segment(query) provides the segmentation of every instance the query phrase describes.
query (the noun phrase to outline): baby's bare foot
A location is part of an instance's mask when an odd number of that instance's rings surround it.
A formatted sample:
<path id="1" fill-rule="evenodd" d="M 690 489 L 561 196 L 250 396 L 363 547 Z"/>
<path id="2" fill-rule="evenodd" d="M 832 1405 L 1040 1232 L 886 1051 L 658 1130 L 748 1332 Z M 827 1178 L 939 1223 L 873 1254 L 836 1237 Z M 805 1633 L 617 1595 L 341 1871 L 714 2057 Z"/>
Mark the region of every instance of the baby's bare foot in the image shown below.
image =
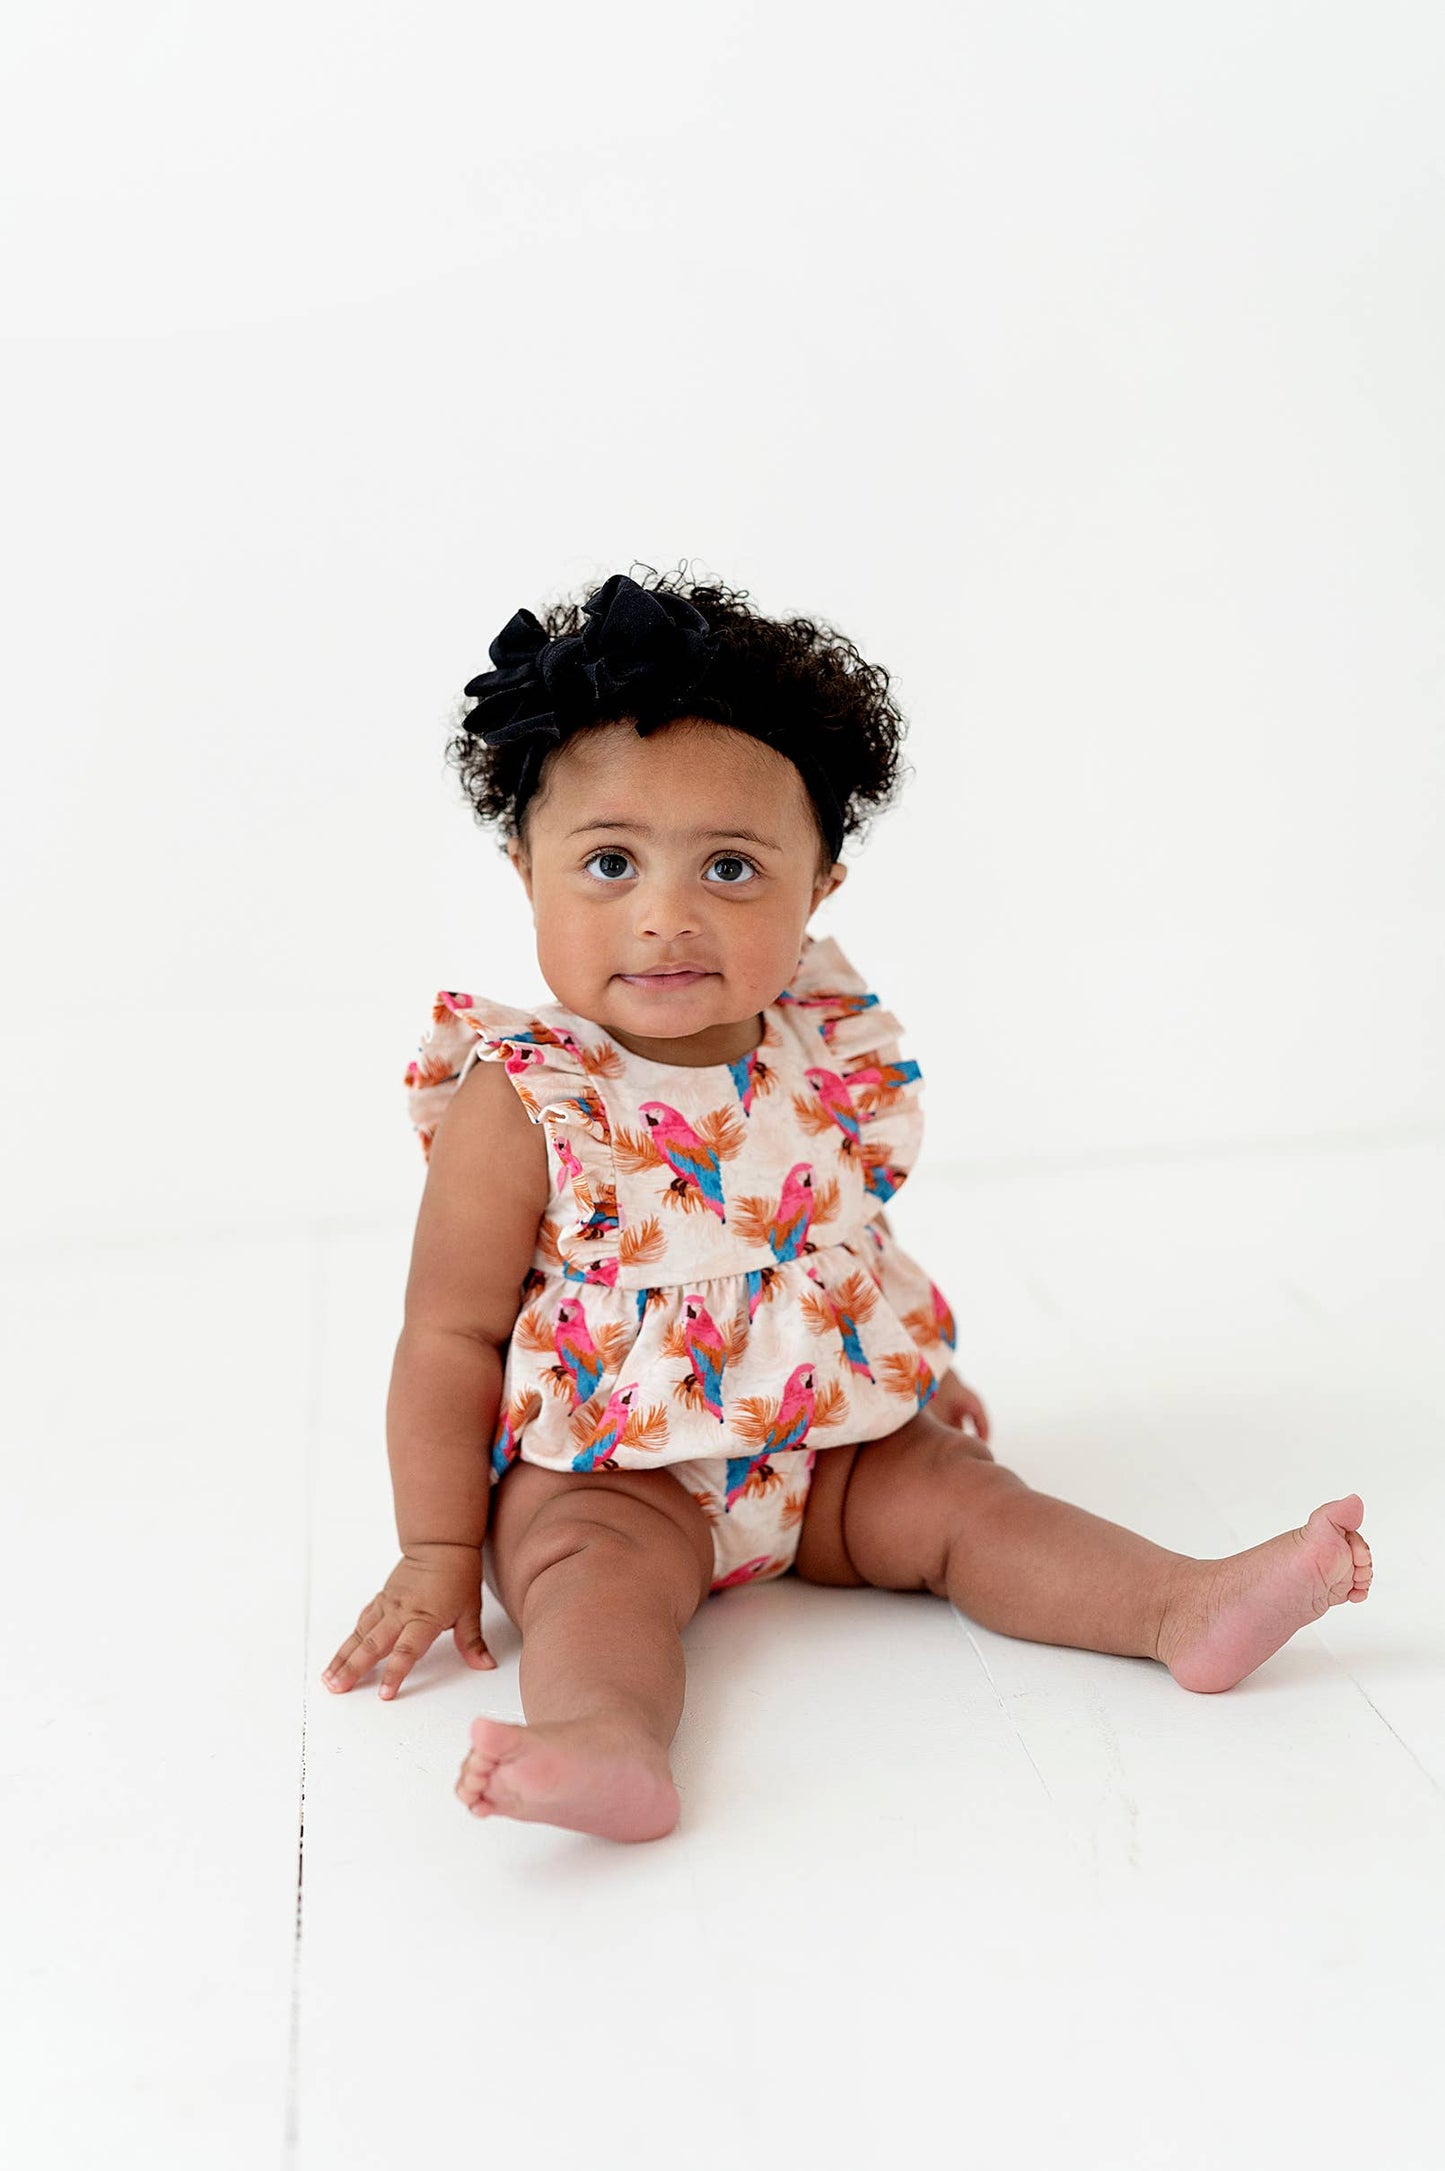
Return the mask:
<path id="1" fill-rule="evenodd" d="M 471 1721 L 472 1750 L 464 1762 L 454 1791 L 475 1816 L 498 1814 L 547 1823 L 614 1839 L 639 1841 L 666 1836 L 677 1823 L 681 1805 L 663 1751 L 648 1738 L 611 1721 L 583 1719 L 547 1722 L 523 1726 L 480 1717 Z"/>
<path id="2" fill-rule="evenodd" d="M 1364 1513 L 1361 1497 L 1352 1495 L 1317 1508 L 1305 1525 L 1224 1560 L 1190 1562 L 1161 1626 L 1158 1655 L 1182 1686 L 1204 1694 L 1227 1690 L 1263 1663 L 1300 1628 L 1321 1617 L 1335 1604 L 1365 1600 L 1372 1577 L 1371 1553 L 1358 1528 Z"/>

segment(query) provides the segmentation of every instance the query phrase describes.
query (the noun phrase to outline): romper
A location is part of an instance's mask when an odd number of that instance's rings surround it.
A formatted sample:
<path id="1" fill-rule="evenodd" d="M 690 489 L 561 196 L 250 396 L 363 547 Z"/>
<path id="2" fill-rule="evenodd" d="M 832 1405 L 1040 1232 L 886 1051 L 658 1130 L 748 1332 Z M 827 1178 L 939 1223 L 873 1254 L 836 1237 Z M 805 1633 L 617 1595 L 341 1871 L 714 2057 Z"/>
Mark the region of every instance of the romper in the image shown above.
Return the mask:
<path id="1" fill-rule="evenodd" d="M 930 1400 L 956 1342 L 953 1316 L 943 1293 L 892 1237 L 881 1212 L 913 1167 L 922 1139 L 919 1064 L 899 1056 L 900 1025 L 844 958 L 835 939 L 806 937 L 792 980 L 765 1011 L 760 1045 L 730 1065 L 660 1064 L 627 1051 L 600 1026 L 555 1004 L 521 1009 L 453 990 L 439 993 L 415 1060 L 406 1069 L 407 1107 L 426 1158 L 445 1106 L 476 1059 L 502 1063 L 531 1120 L 545 1126 L 551 1188 L 506 1354 L 501 1402 L 491 1447 L 492 1484 L 519 1458 L 560 1472 L 665 1467 L 698 1501 L 712 1529 L 715 1591 L 789 1572 L 818 1449 L 886 1437 Z"/>

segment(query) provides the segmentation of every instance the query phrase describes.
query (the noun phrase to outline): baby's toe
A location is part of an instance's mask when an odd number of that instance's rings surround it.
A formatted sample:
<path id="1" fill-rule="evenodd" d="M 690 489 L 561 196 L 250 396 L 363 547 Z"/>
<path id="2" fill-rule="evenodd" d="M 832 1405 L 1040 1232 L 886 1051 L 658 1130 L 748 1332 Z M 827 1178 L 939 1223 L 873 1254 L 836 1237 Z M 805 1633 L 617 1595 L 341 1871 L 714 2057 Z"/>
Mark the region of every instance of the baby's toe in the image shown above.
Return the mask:
<path id="1" fill-rule="evenodd" d="M 463 1762 L 455 1788 L 457 1795 L 469 1803 L 483 1793 L 495 1760 L 483 1758 L 473 1751 Z"/>
<path id="2" fill-rule="evenodd" d="M 1367 1596 L 1373 1576 L 1373 1562 L 1369 1546 L 1359 1533 L 1356 1531 L 1349 1533 L 1353 1570 L 1353 1587 L 1349 1595 L 1351 1600 L 1357 1602 Z"/>

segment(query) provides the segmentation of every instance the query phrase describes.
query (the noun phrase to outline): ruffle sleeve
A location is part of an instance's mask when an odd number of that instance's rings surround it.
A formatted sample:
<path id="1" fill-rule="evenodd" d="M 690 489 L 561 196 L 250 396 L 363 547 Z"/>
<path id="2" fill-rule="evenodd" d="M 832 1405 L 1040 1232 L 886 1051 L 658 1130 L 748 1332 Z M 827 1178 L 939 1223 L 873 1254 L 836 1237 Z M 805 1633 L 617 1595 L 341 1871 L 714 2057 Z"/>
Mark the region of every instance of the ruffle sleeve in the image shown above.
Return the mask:
<path id="1" fill-rule="evenodd" d="M 597 1078 L 615 1067 L 616 1059 L 605 1043 L 589 1046 L 562 1024 L 551 1023 L 534 1012 L 456 991 L 439 991 L 431 1020 L 404 1075 L 407 1111 L 428 1161 L 441 1114 L 476 1060 L 501 1064 L 532 1122 L 546 1127 L 551 1178 L 549 1203 L 539 1231 L 538 1266 L 571 1268 L 581 1275 L 600 1268 L 617 1253 L 618 1221 L 611 1128 Z"/>
<path id="2" fill-rule="evenodd" d="M 849 963 L 834 937 L 813 938 L 805 947 L 796 973 L 779 1002 L 793 1005 L 816 1026 L 829 1056 L 829 1067 L 843 1086 L 859 1126 L 865 1181 L 869 1192 L 882 1205 L 893 1196 L 917 1161 L 923 1137 L 922 1078 L 918 1061 L 904 1057 L 900 1043 L 905 1028 Z"/>

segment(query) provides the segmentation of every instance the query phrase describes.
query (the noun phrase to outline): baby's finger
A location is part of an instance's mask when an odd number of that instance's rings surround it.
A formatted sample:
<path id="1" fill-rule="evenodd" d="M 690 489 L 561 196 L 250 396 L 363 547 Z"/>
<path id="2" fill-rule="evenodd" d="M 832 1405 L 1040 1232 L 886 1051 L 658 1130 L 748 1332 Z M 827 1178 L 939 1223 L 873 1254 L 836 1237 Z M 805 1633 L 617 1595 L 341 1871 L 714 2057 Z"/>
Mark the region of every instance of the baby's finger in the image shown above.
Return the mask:
<path id="1" fill-rule="evenodd" d="M 495 1669 L 497 1662 L 488 1650 L 482 1633 L 480 1619 L 480 1600 L 477 1605 L 464 1610 L 455 1623 L 453 1632 L 457 1649 L 467 1663 L 478 1670 Z"/>
<path id="2" fill-rule="evenodd" d="M 1351 1548 L 1354 1577 L 1354 1587 L 1349 1594 L 1350 1602 L 1361 1602 L 1368 1594 L 1373 1575 L 1373 1566 L 1371 1549 L 1358 1530 L 1346 1533 Z"/>
<path id="3" fill-rule="evenodd" d="M 435 1624 L 413 1618 L 407 1621 L 398 1638 L 383 1677 L 379 1693 L 382 1699 L 392 1698 L 418 1658 L 429 1648 L 439 1631 Z"/>
<path id="4" fill-rule="evenodd" d="M 359 1630 L 344 1645 L 323 1676 L 327 1686 L 336 1691 L 347 1690 L 368 1673 L 376 1663 L 390 1651 L 397 1638 L 396 1620 L 383 1618 L 363 1632 Z"/>

